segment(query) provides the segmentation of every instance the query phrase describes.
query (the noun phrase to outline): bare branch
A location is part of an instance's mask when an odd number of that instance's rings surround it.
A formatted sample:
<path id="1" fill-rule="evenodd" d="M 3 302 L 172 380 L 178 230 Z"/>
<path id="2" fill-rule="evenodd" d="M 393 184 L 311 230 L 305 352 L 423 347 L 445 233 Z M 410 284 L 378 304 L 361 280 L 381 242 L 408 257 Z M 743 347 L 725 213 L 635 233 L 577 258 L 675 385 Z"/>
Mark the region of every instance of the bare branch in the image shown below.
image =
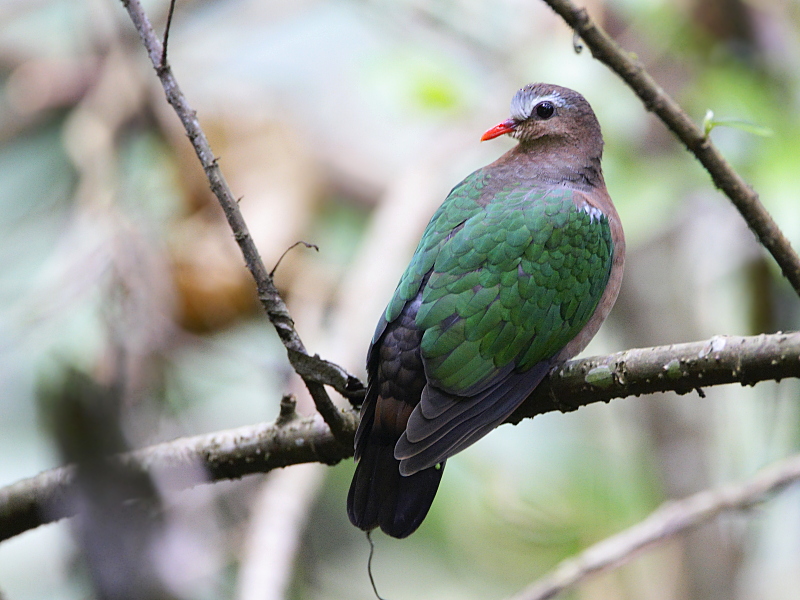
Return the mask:
<path id="1" fill-rule="evenodd" d="M 221 172 L 206 137 L 199 124 L 196 113 L 189 105 L 167 63 L 161 59 L 165 57 L 161 44 L 156 36 L 139 0 L 122 0 L 147 50 L 151 62 L 163 87 L 168 101 L 179 117 L 202 165 L 212 190 L 223 210 L 244 258 L 247 267 L 256 283 L 259 299 L 288 353 L 289 361 L 302 378 L 314 400 L 317 409 L 339 439 L 347 439 L 346 416 L 330 399 L 323 385 L 330 385 L 347 397 L 363 395 L 363 386 L 358 379 L 337 365 L 309 355 L 294 327 L 294 323 L 260 256 L 239 208 L 238 204 Z"/>
<path id="2" fill-rule="evenodd" d="M 514 596 L 509 600 L 546 600 L 595 575 L 627 563 L 645 548 L 662 543 L 677 535 L 702 525 L 725 511 L 744 510 L 766 501 L 769 496 L 800 480 L 800 453 L 771 465 L 746 482 L 713 490 L 706 490 L 679 501 L 667 502 L 641 522 L 590 547 L 577 556 L 564 561 L 551 573 Z"/>
<path id="3" fill-rule="evenodd" d="M 261 424 L 180 439 L 151 446 L 113 458 L 130 473 L 156 473 L 167 489 L 180 490 L 209 481 L 238 478 L 249 474 L 267 472 L 273 469 L 294 464 L 313 462 L 335 464 L 353 453 L 353 439 L 357 421 L 355 412 L 344 412 L 349 440 L 343 443 L 334 438 L 326 424 L 320 417 L 297 418 L 281 425 Z M 0 541 L 43 524 L 71 516 L 70 504 L 64 501 L 75 484 L 76 471 L 73 464 L 48 471 L 0 489 Z M 197 463 L 205 466 L 207 481 L 197 478 Z"/>
<path id="4" fill-rule="evenodd" d="M 777 380 L 788 377 L 800 377 L 800 331 L 752 336 L 717 336 L 705 341 L 629 350 L 602 357 L 594 357 L 570 361 L 554 372 L 535 390 L 509 419 L 513 423 L 546 412 L 557 410 L 567 412 L 591 403 L 622 397 L 669 391 L 685 394 L 706 387 L 738 382 L 744 385 L 753 385 L 759 381 Z"/>
<path id="5" fill-rule="evenodd" d="M 708 341 L 627 351 L 604 357 L 594 357 L 571 361 L 553 373 L 508 421 L 513 422 L 554 410 L 569 411 L 585 405 L 614 398 L 671 390 L 688 393 L 698 387 L 734 383 L 753 385 L 758 382 L 800 376 L 800 331 L 750 337 L 715 337 Z M 353 455 L 353 441 L 359 417 L 355 411 L 342 411 L 345 421 L 344 440 L 336 440 L 320 417 L 292 418 L 291 400 L 287 397 L 282 416 L 277 424 L 262 424 L 171 441 L 141 449 L 115 458 L 130 471 L 160 472 L 174 490 L 198 485 L 195 466 L 199 463 L 205 466 L 209 481 L 237 478 L 295 464 L 310 462 L 334 464 Z M 69 466 L 48 471 L 0 489 L 0 541 L 35 527 L 68 516 L 63 500 L 74 483 L 74 469 Z"/>
<path id="6" fill-rule="evenodd" d="M 728 163 L 706 134 L 656 82 L 636 59 L 617 45 L 614 41 L 588 14 L 586 9 L 577 7 L 571 0 L 543 0 L 581 37 L 596 59 L 602 62 L 621 77 L 642 101 L 647 109 L 655 113 L 707 170 L 716 186 L 726 194 L 739 211 L 762 245 L 771 253 L 789 282 L 800 296 L 800 258 L 761 202 L 758 195 Z"/>

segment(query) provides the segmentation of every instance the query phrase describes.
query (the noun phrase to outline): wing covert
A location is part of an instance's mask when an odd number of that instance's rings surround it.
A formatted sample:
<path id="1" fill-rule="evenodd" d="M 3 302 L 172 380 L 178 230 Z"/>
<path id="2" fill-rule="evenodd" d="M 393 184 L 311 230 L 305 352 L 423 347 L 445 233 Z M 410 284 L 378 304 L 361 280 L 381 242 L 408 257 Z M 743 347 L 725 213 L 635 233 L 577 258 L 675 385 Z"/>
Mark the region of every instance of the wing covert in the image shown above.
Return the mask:
<path id="1" fill-rule="evenodd" d="M 588 321 L 601 297 L 610 273 L 613 248 L 608 220 L 599 213 L 578 208 L 571 189 L 553 191 L 508 189 L 498 192 L 490 203 L 464 221 L 455 233 L 442 241 L 421 294 L 421 303 L 415 322 L 424 332 L 421 349 L 429 382 L 444 392 L 469 397 L 494 384 L 497 377 L 509 363 L 517 371 L 524 371 L 557 353 Z"/>

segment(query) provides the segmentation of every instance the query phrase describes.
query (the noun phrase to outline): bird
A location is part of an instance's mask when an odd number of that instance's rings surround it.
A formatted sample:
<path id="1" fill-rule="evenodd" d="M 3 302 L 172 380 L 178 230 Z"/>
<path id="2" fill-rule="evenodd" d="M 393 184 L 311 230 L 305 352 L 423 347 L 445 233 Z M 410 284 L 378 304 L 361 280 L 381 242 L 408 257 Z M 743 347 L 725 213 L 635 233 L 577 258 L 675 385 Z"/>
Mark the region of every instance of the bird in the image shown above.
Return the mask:
<path id="1" fill-rule="evenodd" d="M 625 240 L 618 213 L 606 189 L 601 167 L 603 141 L 600 125 L 589 103 L 576 91 L 552 84 L 532 83 L 518 90 L 511 101 L 510 117 L 484 133 L 481 142 L 507 134 L 519 142 L 496 161 L 474 172 L 455 186 L 432 217 L 404 274 L 378 323 L 367 356 L 368 385 L 355 438 L 356 468 L 346 501 L 350 523 L 368 533 L 378 527 L 391 537 L 406 538 L 424 521 L 439 487 L 446 461 L 503 423 L 552 370 L 583 350 L 606 319 L 618 295 L 624 266 Z"/>

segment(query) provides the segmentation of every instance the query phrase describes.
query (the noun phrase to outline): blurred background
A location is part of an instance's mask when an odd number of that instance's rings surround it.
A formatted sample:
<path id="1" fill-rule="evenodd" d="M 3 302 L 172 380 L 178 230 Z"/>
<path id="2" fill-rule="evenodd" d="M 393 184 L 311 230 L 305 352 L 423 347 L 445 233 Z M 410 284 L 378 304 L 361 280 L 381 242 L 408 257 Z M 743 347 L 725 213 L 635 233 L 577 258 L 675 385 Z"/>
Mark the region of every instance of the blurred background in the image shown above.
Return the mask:
<path id="1" fill-rule="evenodd" d="M 727 199 L 714 189 L 707 174 L 620 81 L 586 51 L 576 55 L 570 30 L 540 1 L 526 0 L 179 0 L 170 39 L 170 63 L 212 144 L 268 267 L 298 239 L 318 245 L 319 251 L 297 247 L 284 258 L 275 276 L 308 349 L 363 376 L 365 352 L 375 324 L 432 212 L 460 179 L 513 146 L 508 138 L 479 145 L 481 132 L 507 117 L 510 98 L 525 82 L 546 81 L 578 89 L 591 102 L 604 129 L 606 181 L 625 225 L 629 251 L 623 290 L 611 317 L 585 354 L 704 339 L 716 334 L 752 334 L 799 328 L 798 301 Z M 252 282 L 182 130 L 163 93 L 121 3 L 111 0 L 1 0 L 0 5 L 0 486 L 80 457 L 85 421 L 62 407 L 88 386 L 98 403 L 110 402 L 111 448 L 127 447 L 275 419 L 281 394 L 294 391 L 304 414 L 313 410 L 257 303 Z M 763 466 L 800 448 L 799 382 L 792 380 L 746 388 L 731 385 L 697 394 L 629 398 L 502 427 L 451 461 L 432 511 L 419 531 L 405 541 L 376 536 L 375 578 L 387 598 L 498 599 L 515 592 L 566 557 L 640 520 L 663 501 L 750 476 Z M 707 111 L 771 128 L 775 135 L 762 138 L 736 128 L 716 128 L 711 137 L 755 189 L 797 249 L 800 243 L 800 4 L 791 0 L 593 0 L 588 9 L 699 122 Z M 311 464 L 171 495 L 157 503 L 158 544 L 149 546 L 155 598 L 371 599 L 366 569 L 368 542 L 347 520 L 344 501 L 354 465 L 349 460 L 333 468 Z M 588 600 L 791 599 L 800 587 L 800 490 L 795 488 L 745 515 L 727 515 L 565 595 Z M 75 521 L 46 525 L 0 544 L 0 596 L 8 600 L 99 598 L 106 543 L 143 526 L 136 520 L 101 527 Z M 163 31 L 167 1 L 144 3 L 158 31 Z"/>

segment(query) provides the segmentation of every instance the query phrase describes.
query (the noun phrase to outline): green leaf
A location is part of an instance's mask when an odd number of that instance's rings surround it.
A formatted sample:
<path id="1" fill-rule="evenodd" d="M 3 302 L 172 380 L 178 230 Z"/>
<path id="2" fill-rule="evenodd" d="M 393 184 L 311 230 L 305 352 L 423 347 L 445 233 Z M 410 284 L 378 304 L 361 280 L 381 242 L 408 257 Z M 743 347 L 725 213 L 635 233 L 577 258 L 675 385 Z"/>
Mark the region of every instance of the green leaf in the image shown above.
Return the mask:
<path id="1" fill-rule="evenodd" d="M 773 130 L 767 127 L 752 123 L 747 121 L 734 119 L 715 119 L 713 111 L 709 109 L 706 114 L 703 123 L 703 127 L 706 138 L 714 128 L 718 126 L 724 126 L 733 127 L 742 130 L 751 134 L 763 137 L 769 137 L 775 134 Z"/>

